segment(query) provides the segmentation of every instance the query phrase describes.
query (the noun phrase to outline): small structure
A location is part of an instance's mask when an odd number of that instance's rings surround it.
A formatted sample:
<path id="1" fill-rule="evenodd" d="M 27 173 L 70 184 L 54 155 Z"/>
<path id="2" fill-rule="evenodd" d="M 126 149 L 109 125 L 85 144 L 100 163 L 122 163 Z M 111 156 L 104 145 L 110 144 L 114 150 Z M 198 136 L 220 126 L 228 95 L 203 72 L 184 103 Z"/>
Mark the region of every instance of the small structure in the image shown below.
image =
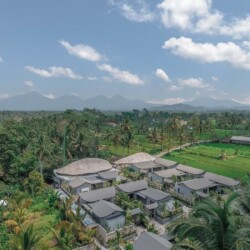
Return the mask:
<path id="1" fill-rule="evenodd" d="M 139 191 L 144 190 L 148 188 L 148 184 L 146 180 L 139 180 L 137 181 L 130 182 L 122 184 L 121 184 L 117 186 L 117 190 L 118 192 L 122 192 L 126 193 L 131 196 L 134 197 L 134 194 Z"/>
<path id="2" fill-rule="evenodd" d="M 115 165 L 126 166 L 137 163 L 150 161 L 154 161 L 155 159 L 156 158 L 147 153 L 141 152 L 140 153 L 136 153 L 131 155 L 118 160 L 115 162 L 114 163 Z"/>
<path id="3" fill-rule="evenodd" d="M 176 166 L 178 164 L 177 162 L 166 159 L 161 158 L 157 157 L 154 162 L 157 164 L 162 166 L 164 170 L 165 169 L 172 168 Z"/>
<path id="4" fill-rule="evenodd" d="M 89 205 L 91 208 L 90 212 L 95 220 L 97 222 L 108 232 L 113 231 L 119 228 L 122 228 L 125 224 L 125 219 L 124 210 L 116 205 L 110 202 L 104 200 L 100 200 L 100 201 L 90 204 Z"/>
<path id="5" fill-rule="evenodd" d="M 176 169 L 185 173 L 190 176 L 195 177 L 197 178 L 202 176 L 205 172 L 206 171 L 196 168 L 195 168 L 188 166 L 180 164 L 179 163 L 176 167 Z"/>
<path id="6" fill-rule="evenodd" d="M 143 231 L 135 242 L 133 246 L 133 249 L 136 250 L 170 250 L 172 247 L 172 243 L 170 242 L 166 239 L 158 235 L 148 232 L 145 231 L 144 233 Z"/>
<path id="7" fill-rule="evenodd" d="M 245 145 L 250 145 L 250 137 L 242 136 L 232 136 L 231 139 L 231 143 Z"/>
<path id="8" fill-rule="evenodd" d="M 152 188 L 148 188 L 148 189 L 140 191 L 135 193 L 135 199 L 142 201 L 143 204 L 145 209 L 148 214 L 154 217 L 156 213 L 157 209 L 161 204 L 162 207 L 165 203 L 165 206 L 167 206 L 167 204 L 172 198 L 169 194 L 164 192 L 157 189 Z"/>
<path id="9" fill-rule="evenodd" d="M 159 170 L 163 169 L 163 167 L 159 165 L 152 161 L 145 161 L 147 162 L 134 163 L 129 166 L 129 168 L 136 172 L 142 173 L 146 174 L 151 173 L 155 171 L 159 171 Z"/>
<path id="10" fill-rule="evenodd" d="M 112 181 L 111 182 L 117 179 L 118 177 L 118 171 L 116 170 L 112 170 L 104 172 L 99 172 L 98 174 L 100 178 L 106 181 L 110 181 L 108 182 Z"/>
<path id="11" fill-rule="evenodd" d="M 221 186 L 230 188 L 234 188 L 234 187 L 239 185 L 240 183 L 240 182 L 231 178 L 220 175 L 215 174 L 213 173 L 207 172 L 204 174 L 204 178 L 205 178 L 218 184 Z"/>
<path id="12" fill-rule="evenodd" d="M 68 182 L 69 192 L 72 194 L 77 195 L 77 194 L 82 192 L 83 190 L 87 188 L 87 190 L 89 189 L 89 185 L 86 182 L 82 177 L 77 177 Z"/>
<path id="13" fill-rule="evenodd" d="M 160 170 L 162 171 L 156 171 L 152 173 L 151 174 L 151 180 L 153 181 L 157 181 L 161 183 L 164 183 L 165 179 L 171 180 L 174 176 L 175 177 L 179 179 L 181 179 L 179 178 L 187 175 L 187 174 L 174 168 L 170 168 L 172 169 Z"/>
<path id="14" fill-rule="evenodd" d="M 102 200 L 111 201 L 109 202 L 114 202 L 115 197 L 116 193 L 116 191 L 114 187 L 106 187 L 108 188 L 104 188 L 91 191 L 80 194 L 79 195 L 80 199 L 80 203 L 83 204 L 91 203 L 96 202 Z"/>
<path id="15" fill-rule="evenodd" d="M 210 190 L 213 190 L 218 191 L 218 185 L 215 183 L 205 178 L 196 178 L 198 179 L 193 179 L 181 182 L 175 184 L 175 191 L 187 197 L 188 198 L 195 196 L 198 196 L 202 198 L 208 197 L 209 195 Z"/>

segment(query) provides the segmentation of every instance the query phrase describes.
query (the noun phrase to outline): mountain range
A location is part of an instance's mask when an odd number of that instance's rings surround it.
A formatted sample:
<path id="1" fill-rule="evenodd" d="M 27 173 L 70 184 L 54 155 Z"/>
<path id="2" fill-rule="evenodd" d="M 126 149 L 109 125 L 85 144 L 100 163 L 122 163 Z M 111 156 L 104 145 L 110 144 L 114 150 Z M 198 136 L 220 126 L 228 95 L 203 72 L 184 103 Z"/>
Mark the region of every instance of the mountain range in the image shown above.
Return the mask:
<path id="1" fill-rule="evenodd" d="M 184 111 L 188 112 L 214 110 L 225 110 L 229 109 L 234 110 L 250 110 L 250 106 L 244 105 L 231 100 L 219 100 L 207 97 L 195 99 L 191 101 L 183 103 L 171 105 L 159 105 L 148 103 L 144 101 L 140 100 L 133 100 L 127 99 L 122 96 L 118 95 L 108 98 L 104 96 L 99 96 L 84 100 L 79 97 L 75 96 L 66 95 L 55 99 L 51 99 L 44 96 L 36 92 L 31 92 L 29 93 L 15 96 L 0 100 L 0 110 L 19 111 L 63 111 L 69 109 L 83 110 L 85 108 L 95 108 L 99 110 L 106 111 L 126 111 L 136 109 L 140 110 L 144 108 L 152 110 L 165 111 Z"/>

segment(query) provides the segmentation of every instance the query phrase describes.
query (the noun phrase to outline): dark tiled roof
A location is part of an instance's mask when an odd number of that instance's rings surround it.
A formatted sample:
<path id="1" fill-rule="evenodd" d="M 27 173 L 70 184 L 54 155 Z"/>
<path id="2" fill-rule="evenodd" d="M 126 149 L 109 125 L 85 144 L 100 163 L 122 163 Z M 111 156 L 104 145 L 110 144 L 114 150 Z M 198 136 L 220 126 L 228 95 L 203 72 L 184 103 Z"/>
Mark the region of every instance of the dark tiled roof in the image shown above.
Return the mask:
<path id="1" fill-rule="evenodd" d="M 143 190 L 148 188 L 148 184 L 147 181 L 143 180 L 138 180 L 140 181 L 135 181 L 122 184 L 121 184 L 117 186 L 118 190 L 128 193 L 132 193 Z"/>
<path id="2" fill-rule="evenodd" d="M 205 178 L 211 181 L 227 186 L 237 186 L 240 182 L 228 177 L 223 176 L 212 173 L 206 172 L 204 175 Z"/>
<path id="3" fill-rule="evenodd" d="M 158 235 L 154 234 L 150 232 L 142 232 L 138 238 L 135 242 L 133 246 L 134 246 L 134 250 L 170 250 L 172 247 L 172 243 L 169 242 L 169 241 L 162 237 Z"/>
<path id="4" fill-rule="evenodd" d="M 91 212 L 97 216 L 97 217 L 102 218 L 103 218 L 112 214 L 115 212 L 123 212 L 124 210 L 116 205 L 110 202 L 104 200 L 100 200 L 99 202 L 93 203 L 89 205 L 92 209 Z"/>
<path id="5" fill-rule="evenodd" d="M 139 194 L 146 197 L 151 199 L 155 201 L 159 201 L 164 199 L 170 196 L 169 194 L 164 192 L 157 189 L 152 188 L 148 188 L 148 189 L 140 191 L 137 193 Z"/>
<path id="6" fill-rule="evenodd" d="M 112 180 L 117 178 L 118 174 L 119 173 L 115 170 L 111 170 L 113 171 L 107 171 L 98 173 L 99 176 L 103 179 L 108 180 Z"/>
<path id="7" fill-rule="evenodd" d="M 107 199 L 111 199 L 111 198 L 115 197 L 116 193 L 116 191 L 114 187 L 106 187 L 108 188 L 104 188 L 91 191 L 80 194 L 79 195 L 81 199 L 87 203 L 95 202 L 101 200 Z"/>
<path id="8" fill-rule="evenodd" d="M 77 177 L 72 180 L 68 182 L 68 185 L 72 188 L 76 188 L 84 184 L 85 182 L 86 184 L 86 181 L 80 177 Z"/>

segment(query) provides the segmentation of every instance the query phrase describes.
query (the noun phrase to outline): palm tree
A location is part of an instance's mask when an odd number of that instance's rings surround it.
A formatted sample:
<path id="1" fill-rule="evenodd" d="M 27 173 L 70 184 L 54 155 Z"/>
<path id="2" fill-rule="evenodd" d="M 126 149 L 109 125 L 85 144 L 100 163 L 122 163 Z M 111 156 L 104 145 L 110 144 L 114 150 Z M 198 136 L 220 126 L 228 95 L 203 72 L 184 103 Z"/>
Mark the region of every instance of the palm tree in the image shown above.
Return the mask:
<path id="1" fill-rule="evenodd" d="M 226 201 L 210 200 L 204 200 L 195 205 L 193 212 L 189 218 L 179 220 L 173 223 L 169 228 L 172 234 L 178 237 L 182 241 L 187 239 L 193 241 L 201 247 L 201 249 L 208 250 L 212 249 L 231 250 L 250 249 L 250 218 L 241 216 L 234 215 L 232 212 L 232 204 L 238 196 L 235 194 L 231 194 Z"/>
<path id="2" fill-rule="evenodd" d="M 177 136 L 179 140 L 180 151 L 182 146 L 182 145 L 186 138 L 187 137 L 186 134 L 184 127 L 182 125 L 182 128 L 181 126 L 179 130 L 178 128 L 177 135 Z"/>
<path id="3" fill-rule="evenodd" d="M 20 234 L 14 236 L 10 243 L 11 247 L 11 249 L 16 250 L 29 250 L 36 249 L 36 245 L 37 243 L 41 238 L 41 236 L 36 235 L 35 231 L 34 233 L 33 225 L 30 225 L 27 229 L 23 230 L 20 231 Z"/>
<path id="4" fill-rule="evenodd" d="M 73 246 L 74 237 L 72 232 L 73 224 L 67 221 L 62 221 L 56 226 L 56 230 L 52 229 L 51 230 L 57 243 L 59 248 L 63 250 L 71 250 Z"/>
<path id="5" fill-rule="evenodd" d="M 154 128 L 149 130 L 148 140 L 154 144 L 154 151 L 155 149 L 156 144 L 159 140 L 159 136 L 157 128 Z"/>
<path id="6" fill-rule="evenodd" d="M 250 215 L 250 183 L 248 183 L 243 189 L 240 196 L 239 200 L 240 208 L 241 208 L 243 213 L 249 215 Z"/>

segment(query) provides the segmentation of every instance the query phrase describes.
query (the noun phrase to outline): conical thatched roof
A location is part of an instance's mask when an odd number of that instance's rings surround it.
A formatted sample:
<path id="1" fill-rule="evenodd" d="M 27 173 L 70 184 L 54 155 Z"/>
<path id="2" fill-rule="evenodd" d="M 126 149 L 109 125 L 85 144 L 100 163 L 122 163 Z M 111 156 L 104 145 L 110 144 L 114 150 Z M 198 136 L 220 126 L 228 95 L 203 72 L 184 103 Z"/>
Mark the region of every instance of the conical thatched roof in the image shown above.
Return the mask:
<path id="1" fill-rule="evenodd" d="M 118 165 L 126 164 L 130 164 L 144 162 L 154 161 L 156 158 L 149 154 L 148 153 L 140 152 L 141 153 L 136 153 L 132 155 L 126 157 L 118 160 L 115 162 L 114 163 Z"/>
<path id="2" fill-rule="evenodd" d="M 105 171 L 112 169 L 112 165 L 106 160 L 101 159 L 97 158 L 84 158 L 84 159 L 70 163 L 70 164 L 61 168 L 55 170 L 56 173 L 60 175 L 75 176 L 83 175 L 92 174 L 100 172 Z"/>

